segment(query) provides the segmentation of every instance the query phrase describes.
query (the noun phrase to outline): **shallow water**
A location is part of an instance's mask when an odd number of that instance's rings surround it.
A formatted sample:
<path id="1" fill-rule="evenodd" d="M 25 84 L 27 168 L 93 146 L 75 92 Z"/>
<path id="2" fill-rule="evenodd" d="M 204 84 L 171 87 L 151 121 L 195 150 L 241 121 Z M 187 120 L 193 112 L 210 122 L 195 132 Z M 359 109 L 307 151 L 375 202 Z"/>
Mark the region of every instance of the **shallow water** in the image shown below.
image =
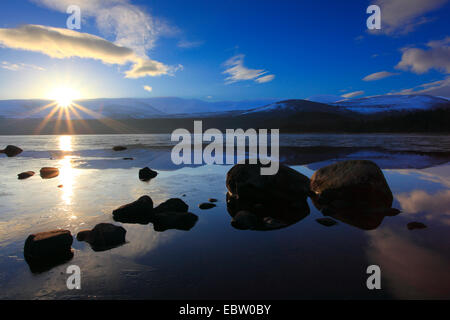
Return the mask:
<path id="1" fill-rule="evenodd" d="M 264 299 L 337 298 L 450 298 L 450 165 L 449 160 L 450 140 L 449 136 L 391 135 L 320 135 L 287 135 L 281 137 L 281 160 L 309 177 L 321 166 L 343 159 L 372 159 L 381 166 L 394 195 L 394 207 L 403 210 L 398 216 L 386 217 L 377 229 L 366 231 L 340 221 L 334 227 L 325 227 L 316 222 L 322 215 L 309 200 L 311 213 L 301 221 L 284 229 L 263 232 L 236 230 L 231 225 L 225 202 L 225 176 L 231 165 L 176 166 L 170 162 L 170 135 L 120 135 L 98 136 L 0 136 L 0 146 L 12 144 L 22 147 L 25 151 L 14 159 L 0 156 L 0 299 L 149 298 L 189 299 L 240 298 Z M 39 274 L 32 273 L 23 257 L 23 244 L 28 234 L 59 228 L 69 229 L 74 234 L 101 222 L 110 222 L 125 227 L 127 244 L 104 252 L 94 252 L 88 244 L 74 240 L 75 255 L 71 261 Z M 152 225 L 122 224 L 113 221 L 111 211 L 121 205 L 132 201 L 145 194 L 150 195 L 156 205 L 172 197 L 181 197 L 200 219 L 190 231 L 169 230 L 164 232 L 155 232 Z M 366 286 L 366 268 L 373 263 L 381 267 L 382 290 L 368 290 Z M 66 267 L 73 264 L 81 268 L 81 290 L 68 290 L 66 286 Z M 157 170 L 160 174 L 149 183 L 138 181 L 138 170 L 145 166 Z M 52 165 L 61 169 L 58 178 L 44 180 L 39 177 L 39 168 Z M 217 207 L 209 210 L 198 210 L 198 204 L 217 197 Z M 428 226 L 422 230 L 407 230 L 406 223 L 419 220 Z M 17 173 L 33 170 L 36 175 L 26 180 L 17 180 Z M 110 149 L 115 145 L 126 145 L 128 150 L 116 153 Z M 135 160 L 122 160 L 131 156 Z"/>

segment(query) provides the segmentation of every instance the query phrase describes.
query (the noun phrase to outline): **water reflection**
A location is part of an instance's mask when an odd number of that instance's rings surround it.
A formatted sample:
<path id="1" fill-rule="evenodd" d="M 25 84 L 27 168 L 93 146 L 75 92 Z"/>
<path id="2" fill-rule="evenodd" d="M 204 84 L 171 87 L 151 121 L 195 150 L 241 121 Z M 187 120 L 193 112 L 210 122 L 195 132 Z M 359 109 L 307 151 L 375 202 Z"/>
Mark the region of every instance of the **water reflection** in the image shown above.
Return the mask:
<path id="1" fill-rule="evenodd" d="M 75 182 L 76 174 L 73 168 L 72 164 L 72 160 L 73 156 L 69 155 L 64 155 L 62 159 L 60 159 L 58 163 L 60 168 L 59 180 L 61 184 L 62 194 L 61 198 L 66 205 L 70 205 L 72 203 L 73 191 L 73 186 Z M 73 151 L 72 146 L 72 136 L 59 136 L 59 147 L 60 151 L 64 152 L 68 152 Z"/>

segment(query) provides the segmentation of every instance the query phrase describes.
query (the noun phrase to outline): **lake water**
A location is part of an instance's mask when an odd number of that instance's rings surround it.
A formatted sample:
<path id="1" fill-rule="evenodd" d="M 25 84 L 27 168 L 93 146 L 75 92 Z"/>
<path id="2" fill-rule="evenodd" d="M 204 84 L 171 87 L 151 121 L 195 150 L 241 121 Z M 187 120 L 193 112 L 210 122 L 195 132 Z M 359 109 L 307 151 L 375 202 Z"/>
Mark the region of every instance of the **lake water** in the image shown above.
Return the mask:
<path id="1" fill-rule="evenodd" d="M 207 165 L 175 166 L 170 159 L 171 143 L 169 135 L 17 136 L 0 136 L 0 148 L 9 144 L 20 146 L 25 152 L 14 158 L 0 157 L 0 299 L 7 299 L 222 299 L 297 299 L 334 298 L 349 299 L 450 298 L 450 136 L 434 135 L 346 135 L 308 134 L 281 136 L 281 161 L 309 177 L 320 167 L 339 160 L 368 159 L 375 161 L 382 169 L 394 195 L 394 207 L 402 211 L 399 215 L 385 218 L 378 228 L 368 231 L 340 221 L 334 227 L 326 227 L 316 222 L 322 215 L 308 199 L 311 212 L 306 218 L 284 229 L 269 231 L 236 230 L 230 224 L 231 218 L 226 209 L 226 193 L 225 178 L 230 165 Z M 92 228 L 101 221 L 123 226 L 127 231 L 125 245 L 102 252 L 94 252 L 88 244 L 73 239 L 74 258 L 43 273 L 32 273 L 23 256 L 23 244 L 29 234 L 59 228 L 69 229 L 74 236 L 79 230 Z M 189 231 L 171 230 L 155 232 L 152 225 L 124 224 L 113 221 L 111 213 L 116 207 L 135 200 L 143 195 L 150 195 L 155 205 L 173 197 L 181 197 L 199 218 L 195 226 Z M 368 290 L 366 285 L 368 265 L 379 265 L 381 270 L 381 290 Z M 68 290 L 66 269 L 70 264 L 81 267 L 81 290 Z M 158 171 L 159 175 L 148 183 L 139 181 L 138 170 L 146 166 Z M 48 166 L 59 167 L 60 175 L 54 179 L 42 180 L 39 175 L 39 168 Z M 217 207 L 209 210 L 198 210 L 198 203 L 206 202 L 210 198 L 218 198 Z M 413 221 L 423 222 L 428 228 L 420 230 L 408 230 L 406 224 Z M 36 175 L 26 180 L 17 180 L 17 173 L 33 170 Z M 128 146 L 127 150 L 115 153 L 111 148 L 116 145 Z M 123 160 L 130 156 L 135 160 Z"/>

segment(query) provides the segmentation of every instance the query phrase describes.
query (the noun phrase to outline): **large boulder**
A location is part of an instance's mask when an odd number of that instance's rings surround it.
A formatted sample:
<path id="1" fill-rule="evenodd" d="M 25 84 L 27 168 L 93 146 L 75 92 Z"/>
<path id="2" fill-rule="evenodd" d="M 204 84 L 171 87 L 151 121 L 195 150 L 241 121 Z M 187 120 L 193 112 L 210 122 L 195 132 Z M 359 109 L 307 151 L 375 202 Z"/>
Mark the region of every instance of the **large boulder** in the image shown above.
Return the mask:
<path id="1" fill-rule="evenodd" d="M 48 167 L 44 167 L 40 169 L 40 176 L 44 179 L 51 179 L 57 177 L 59 174 L 59 170 L 58 168 Z"/>
<path id="2" fill-rule="evenodd" d="M 150 222 L 153 215 L 153 200 L 148 196 L 146 195 L 141 197 L 137 200 L 131 203 L 122 206 L 116 209 L 112 212 L 114 221 L 117 221 L 127 223 L 136 223 L 147 224 Z"/>
<path id="3" fill-rule="evenodd" d="M 139 170 L 139 179 L 142 181 L 148 181 L 156 177 L 158 173 L 155 171 L 154 171 L 147 167 L 144 168 Z"/>
<path id="4" fill-rule="evenodd" d="M 281 164 L 278 171 L 275 175 L 260 175 L 261 164 L 237 164 L 228 171 L 226 181 L 226 185 L 228 190 L 227 197 L 227 210 L 233 218 L 238 212 L 243 211 L 254 215 L 260 220 L 250 229 L 259 230 L 266 230 L 275 229 L 292 224 L 301 220 L 309 214 L 309 207 L 307 203 L 307 198 L 310 191 L 309 186 L 310 182 L 307 177 L 293 169 Z M 239 226 L 239 222 L 233 222 L 233 226 Z"/>
<path id="5" fill-rule="evenodd" d="M 1 150 L 0 149 L 0 153 L 4 153 L 5 154 L 9 157 L 14 157 L 21 153 L 22 153 L 23 150 L 20 148 L 16 146 L 12 145 L 8 145 L 5 149 Z"/>
<path id="6" fill-rule="evenodd" d="M 26 179 L 34 175 L 36 173 L 32 171 L 27 171 L 25 172 L 19 173 L 18 175 L 18 179 L 21 180 Z"/>
<path id="7" fill-rule="evenodd" d="M 94 251 L 102 251 L 110 249 L 118 246 L 125 243 L 125 238 L 126 230 L 122 227 L 107 223 L 100 223 L 95 226 L 92 230 L 84 230 L 80 231 L 77 235 L 77 240 L 81 241 L 85 241 L 89 243 Z"/>
<path id="8" fill-rule="evenodd" d="M 189 206 L 182 200 L 178 198 L 171 198 L 155 207 L 153 211 L 154 213 L 169 212 L 187 212 L 189 208 Z"/>
<path id="9" fill-rule="evenodd" d="M 388 184 L 381 170 L 374 162 L 366 160 L 350 160 L 335 163 L 324 167 L 316 171 L 312 176 L 310 186 L 313 193 L 312 197 L 314 205 L 325 215 L 331 216 L 345 223 L 367 230 L 375 229 L 379 226 L 386 215 L 392 216 L 398 214 L 399 210 L 391 208 L 393 200 L 393 196 Z"/>
<path id="10" fill-rule="evenodd" d="M 43 232 L 30 235 L 26 240 L 24 246 L 24 256 L 32 272 L 42 272 L 50 269 L 55 266 L 68 261 L 73 257 L 73 253 L 71 246 L 73 242 L 73 238 L 69 230 L 54 230 L 52 231 Z"/>
<path id="11" fill-rule="evenodd" d="M 169 229 L 174 229 L 187 231 L 191 229 L 196 223 L 198 219 L 198 216 L 192 213 L 186 212 L 161 212 L 155 214 L 153 218 L 153 224 L 154 230 L 160 232 L 165 231 Z"/>

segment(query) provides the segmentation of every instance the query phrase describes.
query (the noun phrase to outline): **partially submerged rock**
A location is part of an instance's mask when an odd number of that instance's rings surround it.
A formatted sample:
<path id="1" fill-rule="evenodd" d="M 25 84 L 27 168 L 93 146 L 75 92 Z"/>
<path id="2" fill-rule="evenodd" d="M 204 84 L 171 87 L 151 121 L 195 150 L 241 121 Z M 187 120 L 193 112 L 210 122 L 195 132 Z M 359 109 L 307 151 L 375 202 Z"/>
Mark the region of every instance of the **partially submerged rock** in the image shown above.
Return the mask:
<path id="1" fill-rule="evenodd" d="M 158 173 L 155 171 L 154 171 L 147 167 L 144 168 L 139 170 L 139 179 L 142 181 L 148 181 L 156 177 Z"/>
<path id="2" fill-rule="evenodd" d="M 116 247 L 125 243 L 125 239 L 126 231 L 123 227 L 107 223 L 100 223 L 95 226 L 92 230 L 86 230 L 80 231 L 77 235 L 77 240 L 81 241 L 85 241 L 89 243 L 94 251 L 102 251 L 110 249 Z"/>
<path id="3" fill-rule="evenodd" d="M 71 246 L 73 242 L 73 238 L 69 230 L 54 230 L 53 231 L 43 232 L 30 235 L 26 240 L 24 246 L 24 256 L 32 272 L 42 272 L 50 269 L 55 266 L 70 260 L 73 256 L 73 252 Z"/>
<path id="4" fill-rule="evenodd" d="M 24 151 L 20 148 L 16 146 L 12 145 L 8 145 L 5 149 L 1 150 L 0 149 L 0 153 L 4 153 L 5 154 L 9 157 L 14 157 L 23 152 Z"/>
<path id="5" fill-rule="evenodd" d="M 127 147 L 121 146 L 114 146 L 112 149 L 115 151 L 122 151 L 127 150 Z"/>
<path id="6" fill-rule="evenodd" d="M 57 177 L 59 174 L 59 169 L 57 168 L 49 167 L 45 167 L 40 169 L 40 176 L 44 179 L 49 179 Z"/>
<path id="7" fill-rule="evenodd" d="M 330 216 L 345 223 L 352 225 L 365 230 L 369 230 L 376 229 L 381 223 L 385 216 L 392 216 L 401 212 L 397 209 L 391 208 L 393 200 L 392 193 L 381 170 L 374 162 L 366 160 L 349 160 L 335 163 L 324 167 L 316 171 L 311 178 L 311 189 L 313 193 L 312 197 L 314 205 L 325 215 Z"/>
<path id="8" fill-rule="evenodd" d="M 319 218 L 315 220 L 318 222 L 318 223 L 328 227 L 336 225 L 337 223 L 336 221 L 330 218 Z"/>
<path id="9" fill-rule="evenodd" d="M 202 203 L 198 205 L 200 209 L 204 210 L 209 209 L 216 207 L 217 206 L 213 203 Z"/>
<path id="10" fill-rule="evenodd" d="M 420 229 L 424 229 L 428 227 L 424 224 L 420 222 L 411 222 L 407 224 L 408 231 L 409 230 Z"/>
<path id="11" fill-rule="evenodd" d="M 155 207 L 153 211 L 154 213 L 169 212 L 187 212 L 189 208 L 189 206 L 182 200 L 178 198 L 171 198 Z"/>
<path id="12" fill-rule="evenodd" d="M 198 219 L 198 216 L 192 213 L 186 212 L 160 212 L 155 214 L 153 218 L 153 222 L 154 230 L 160 232 L 165 231 L 169 229 L 174 229 L 187 231 L 191 229 L 196 223 Z"/>
<path id="13" fill-rule="evenodd" d="M 112 212 L 114 220 L 117 221 L 127 223 L 135 223 L 148 224 L 151 220 L 153 213 L 153 200 L 148 196 L 146 195 L 141 197 L 137 200 L 131 203 L 122 206 L 116 209 Z"/>
<path id="14" fill-rule="evenodd" d="M 123 160 L 134 160 L 134 158 L 130 157 L 124 157 Z"/>
<path id="15" fill-rule="evenodd" d="M 259 230 L 264 230 L 277 229 L 298 222 L 309 214 L 309 207 L 306 200 L 310 191 L 309 186 L 310 182 L 307 177 L 293 169 L 280 164 L 279 171 L 274 175 L 261 175 L 260 168 L 261 164 L 237 164 L 231 168 L 227 174 L 226 185 L 228 190 L 227 197 L 227 209 L 230 215 L 234 218 L 240 211 L 249 212 L 242 217 L 237 217 L 232 224 L 242 229 L 241 225 L 246 227 L 247 223 L 235 222 L 241 219 L 254 219 L 247 214 L 251 214 L 258 218 L 258 222 L 250 229 Z"/>
<path id="16" fill-rule="evenodd" d="M 33 176 L 36 173 L 32 171 L 27 171 L 25 172 L 19 173 L 18 175 L 18 179 L 21 180 L 26 179 Z"/>
<path id="17" fill-rule="evenodd" d="M 248 211 L 242 210 L 244 211 L 240 211 L 235 214 L 231 221 L 231 225 L 235 228 L 241 230 L 257 229 L 259 225 L 260 225 L 262 220 L 259 217 L 252 213 Z"/>
<path id="18" fill-rule="evenodd" d="M 208 201 L 212 203 L 219 201 L 218 200 L 214 198 L 209 198 Z"/>

